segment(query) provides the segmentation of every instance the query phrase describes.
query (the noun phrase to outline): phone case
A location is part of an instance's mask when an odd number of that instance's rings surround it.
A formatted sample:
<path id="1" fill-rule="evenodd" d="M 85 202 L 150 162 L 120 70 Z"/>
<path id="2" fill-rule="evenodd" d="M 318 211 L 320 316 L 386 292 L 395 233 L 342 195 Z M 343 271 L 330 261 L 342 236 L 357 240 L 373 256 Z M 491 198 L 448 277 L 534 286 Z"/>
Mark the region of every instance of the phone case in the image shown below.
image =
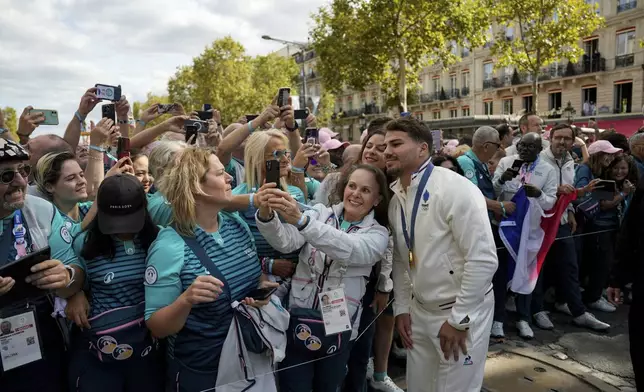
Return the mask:
<path id="1" fill-rule="evenodd" d="M 56 110 L 42 109 L 33 109 L 29 112 L 32 113 L 42 112 L 45 117 L 44 121 L 39 124 L 41 125 L 59 125 L 59 122 L 58 113 Z"/>
<path id="2" fill-rule="evenodd" d="M 104 105 L 101 107 L 102 113 L 102 118 L 107 118 L 111 119 L 116 122 L 116 118 L 115 105 L 113 104 L 107 104 L 109 105 Z"/>
<path id="3" fill-rule="evenodd" d="M 290 88 L 280 88 L 278 92 L 277 103 L 277 104 L 280 108 L 288 104 L 288 100 L 290 96 Z"/>
<path id="4" fill-rule="evenodd" d="M 113 101 L 115 102 L 120 100 L 121 98 L 121 86 L 115 86 L 99 84 L 94 85 L 100 91 L 97 91 L 97 97 L 100 99 L 108 100 Z M 114 93 L 111 95 L 107 94 L 103 94 L 100 90 L 102 88 L 112 88 Z"/>

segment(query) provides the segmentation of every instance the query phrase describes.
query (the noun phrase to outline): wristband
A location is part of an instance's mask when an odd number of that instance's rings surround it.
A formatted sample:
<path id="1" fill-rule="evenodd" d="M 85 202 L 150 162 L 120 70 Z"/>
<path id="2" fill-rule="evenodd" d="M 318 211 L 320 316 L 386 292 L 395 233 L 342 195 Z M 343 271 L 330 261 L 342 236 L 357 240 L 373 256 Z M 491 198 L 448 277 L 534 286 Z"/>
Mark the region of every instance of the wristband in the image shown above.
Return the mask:
<path id="1" fill-rule="evenodd" d="M 249 132 L 249 133 L 253 133 L 255 131 L 255 127 L 254 129 L 252 125 L 252 120 L 250 120 L 249 122 L 248 120 Z"/>
<path id="2" fill-rule="evenodd" d="M 301 174 L 305 173 L 305 169 L 303 168 L 298 167 L 294 166 L 291 166 L 291 171 L 294 173 Z"/>
<path id="3" fill-rule="evenodd" d="M 274 262 L 274 259 L 269 259 L 268 268 L 268 272 L 271 276 L 273 274 L 272 271 L 273 266 Z"/>
<path id="4" fill-rule="evenodd" d="M 502 211 L 502 215 L 503 217 L 507 217 L 506 211 L 504 205 L 504 204 L 502 201 L 500 204 Z"/>
<path id="5" fill-rule="evenodd" d="M 300 227 L 304 225 L 306 217 L 306 215 L 302 214 L 297 223 L 297 226 Z"/>
<path id="6" fill-rule="evenodd" d="M 136 123 L 141 125 L 142 126 L 146 127 L 145 126 L 148 124 L 144 121 L 139 119 L 140 120 L 136 120 Z"/>
<path id="7" fill-rule="evenodd" d="M 79 121 L 81 123 L 83 123 L 84 122 L 86 117 L 83 117 L 77 110 L 74 115 Z"/>
<path id="8" fill-rule="evenodd" d="M 285 123 L 284 126 L 289 132 L 293 132 L 298 129 L 297 125 L 294 127 L 292 128 L 288 127 Z"/>
<path id="9" fill-rule="evenodd" d="M 75 269 L 72 267 L 68 265 L 65 265 L 64 268 L 68 271 L 70 276 L 70 280 L 68 284 L 67 283 L 66 288 L 68 288 L 74 283 L 75 279 Z"/>
<path id="10" fill-rule="evenodd" d="M 251 209 L 256 208 L 255 206 L 254 199 L 255 193 L 250 193 L 249 196 L 249 208 Z"/>
<path id="11" fill-rule="evenodd" d="M 97 151 L 103 153 L 106 151 L 103 147 L 93 145 L 89 145 L 89 149 L 92 150 Z"/>
<path id="12" fill-rule="evenodd" d="M 119 120 L 121 119 L 117 120 L 117 123 L 120 124 L 129 124 L 129 121 L 127 120 Z"/>

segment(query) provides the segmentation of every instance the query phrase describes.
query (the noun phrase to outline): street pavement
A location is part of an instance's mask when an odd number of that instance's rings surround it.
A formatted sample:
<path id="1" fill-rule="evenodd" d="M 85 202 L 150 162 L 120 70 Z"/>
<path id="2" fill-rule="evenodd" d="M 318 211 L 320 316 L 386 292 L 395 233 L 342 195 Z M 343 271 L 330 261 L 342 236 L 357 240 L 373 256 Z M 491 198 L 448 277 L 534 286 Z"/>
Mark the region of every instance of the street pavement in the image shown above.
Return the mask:
<path id="1" fill-rule="evenodd" d="M 630 361 L 628 341 L 628 305 L 623 305 L 614 313 L 593 312 L 597 318 L 612 325 L 608 333 L 599 333 L 577 327 L 571 324 L 572 317 L 552 311 L 550 316 L 556 328 L 551 331 L 543 331 L 534 326 L 535 338 L 527 341 L 518 337 L 511 313 L 505 327 L 506 339 L 491 341 L 486 366 L 486 374 L 483 391 L 492 392 L 525 392 L 540 391 L 555 392 L 614 391 L 635 392 L 633 373 Z M 391 357 L 389 374 L 401 388 L 405 389 L 405 361 Z"/>

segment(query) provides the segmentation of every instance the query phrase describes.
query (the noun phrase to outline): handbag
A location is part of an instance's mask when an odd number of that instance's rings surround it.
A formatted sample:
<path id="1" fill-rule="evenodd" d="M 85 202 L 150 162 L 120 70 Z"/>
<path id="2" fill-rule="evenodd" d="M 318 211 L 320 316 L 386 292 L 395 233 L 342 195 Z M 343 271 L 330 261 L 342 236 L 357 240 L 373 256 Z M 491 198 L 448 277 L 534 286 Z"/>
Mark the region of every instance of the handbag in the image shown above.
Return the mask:
<path id="1" fill-rule="evenodd" d="M 101 362 L 113 362 L 126 360 L 135 357 L 145 357 L 158 348 L 158 343 L 152 337 L 146 326 L 144 318 L 145 303 L 141 302 L 137 305 L 118 308 L 106 311 L 89 319 L 91 328 L 83 331 L 83 336 L 89 340 L 90 344 L 89 349 Z"/>
<path id="2" fill-rule="evenodd" d="M 288 346 L 293 348 L 302 354 L 310 356 L 314 359 L 322 358 L 328 356 L 338 353 L 348 348 L 353 329 L 336 334 L 327 336 L 321 311 L 317 309 L 301 308 L 293 308 L 289 311 L 291 316 L 287 335 L 288 339 Z M 351 319 L 351 326 L 355 323 L 359 310 L 358 308 Z"/>
<path id="3" fill-rule="evenodd" d="M 233 305 L 232 298 L 229 286 L 224 276 L 207 254 L 198 242 L 195 237 L 191 237 L 180 235 L 187 245 L 199 260 L 204 268 L 209 271 L 212 275 L 223 283 L 223 293 L 231 303 L 233 310 L 233 317 L 241 327 L 241 334 L 248 351 L 259 354 L 264 353 L 268 348 L 263 339 L 259 335 L 252 319 L 240 314 Z"/>
<path id="4" fill-rule="evenodd" d="M 592 197 L 591 197 L 586 200 L 582 202 L 577 205 L 576 209 L 582 216 L 584 221 L 588 223 L 592 222 L 600 211 L 600 206 L 599 201 Z"/>

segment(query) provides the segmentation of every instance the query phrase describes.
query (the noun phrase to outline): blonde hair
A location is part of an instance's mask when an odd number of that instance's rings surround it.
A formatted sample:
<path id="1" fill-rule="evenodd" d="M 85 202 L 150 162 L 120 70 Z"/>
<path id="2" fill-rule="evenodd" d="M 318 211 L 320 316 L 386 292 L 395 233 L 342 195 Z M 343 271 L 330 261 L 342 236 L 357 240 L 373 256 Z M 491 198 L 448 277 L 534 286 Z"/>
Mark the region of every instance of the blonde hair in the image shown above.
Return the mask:
<path id="1" fill-rule="evenodd" d="M 457 146 L 454 151 L 450 154 L 452 157 L 457 158 L 463 155 L 472 149 L 467 145 L 459 145 L 461 146 Z"/>
<path id="2" fill-rule="evenodd" d="M 201 182 L 209 169 L 210 163 L 210 158 L 213 153 L 210 149 L 206 149 L 195 147 L 186 147 L 184 150 L 178 153 L 172 167 L 167 170 L 163 176 L 164 180 L 159 183 L 159 190 L 166 198 L 172 206 L 173 214 L 173 221 L 176 227 L 176 231 L 181 234 L 187 236 L 193 235 L 196 224 L 196 202 L 195 195 L 206 195 L 201 186 Z"/>
<path id="3" fill-rule="evenodd" d="M 156 183 L 156 186 L 159 187 L 165 170 L 170 168 L 171 164 L 173 163 L 177 153 L 181 151 L 187 147 L 187 144 L 183 142 L 173 141 L 165 140 L 167 141 L 160 141 L 150 152 L 148 156 L 149 164 L 149 171 Z"/>
<path id="4" fill-rule="evenodd" d="M 258 131 L 254 133 L 247 139 L 244 152 L 245 182 L 249 191 L 254 188 L 257 189 L 261 186 L 264 179 L 260 176 L 265 166 L 265 151 L 266 147 L 271 140 L 275 138 L 282 140 L 288 149 L 288 138 L 280 131 L 276 129 L 272 129 L 265 131 Z M 283 189 L 287 189 L 287 183 L 286 178 L 282 177 L 279 182 Z"/>
<path id="5" fill-rule="evenodd" d="M 53 196 L 46 188 L 46 184 L 54 184 L 59 180 L 63 164 L 70 160 L 76 161 L 76 157 L 73 153 L 66 151 L 62 152 L 54 152 L 43 155 L 38 161 L 36 165 L 36 172 L 34 173 L 34 177 L 38 190 L 43 194 L 47 196 L 49 200 L 52 200 Z"/>

